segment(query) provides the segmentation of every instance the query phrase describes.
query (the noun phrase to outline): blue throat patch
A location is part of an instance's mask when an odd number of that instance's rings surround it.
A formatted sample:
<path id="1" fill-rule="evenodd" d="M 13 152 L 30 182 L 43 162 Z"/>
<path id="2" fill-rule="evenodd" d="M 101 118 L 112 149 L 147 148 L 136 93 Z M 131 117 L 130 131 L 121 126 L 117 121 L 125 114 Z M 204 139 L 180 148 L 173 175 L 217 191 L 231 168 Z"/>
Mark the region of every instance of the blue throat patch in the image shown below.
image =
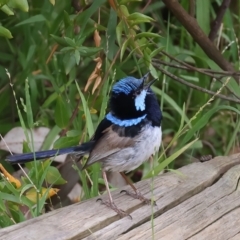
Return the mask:
<path id="1" fill-rule="evenodd" d="M 136 125 L 142 121 L 146 116 L 146 114 L 140 117 L 132 119 L 122 120 L 119 119 L 112 115 L 112 113 L 108 113 L 106 116 L 106 120 L 107 119 L 113 123 L 114 124 L 119 125 L 117 126 L 129 127 L 135 125 Z"/>

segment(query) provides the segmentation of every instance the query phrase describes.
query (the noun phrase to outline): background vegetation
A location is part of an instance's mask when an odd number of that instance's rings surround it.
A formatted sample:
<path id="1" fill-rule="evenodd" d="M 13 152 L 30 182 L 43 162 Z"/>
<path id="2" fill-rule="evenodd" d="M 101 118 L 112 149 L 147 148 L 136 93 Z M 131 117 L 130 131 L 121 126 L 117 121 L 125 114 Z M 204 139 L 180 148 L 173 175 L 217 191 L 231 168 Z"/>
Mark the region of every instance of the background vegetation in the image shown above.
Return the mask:
<path id="1" fill-rule="evenodd" d="M 0 0 L 1 11 L 0 16 L 0 78 L 0 133 L 3 138 L 0 144 L 2 178 L 0 184 L 0 226 L 4 227 L 39 215 L 46 211 L 98 195 L 104 188 L 98 165 L 94 165 L 84 172 L 77 170 L 81 163 L 75 164 L 71 158 L 62 163 L 49 161 L 28 163 L 23 169 L 18 166 L 10 166 L 4 160 L 10 149 L 13 153 L 51 148 L 53 142 L 55 148 L 71 146 L 87 140 L 92 136 L 97 125 L 106 113 L 108 96 L 112 85 L 115 81 L 129 75 L 140 77 L 150 70 L 153 78 L 159 78 L 153 89 L 159 100 L 163 114 L 163 143 L 159 153 L 154 159 L 154 176 L 167 168 L 171 170 L 195 161 L 205 155 L 228 155 L 239 151 L 240 108 L 239 65 L 240 9 L 239 0 L 226 1 L 214 0 L 183 0 L 178 3 L 170 0 L 128 1 L 123 0 L 73 1 L 51 1 Z M 129 175 L 133 181 L 153 176 L 150 167 L 148 162 Z M 80 197 L 70 198 L 66 196 L 79 181 L 82 190 Z M 119 186 L 117 175 L 109 176 L 111 184 Z M 54 195 L 50 200 L 45 200 Z M 55 141 L 58 136 L 62 137 Z"/>

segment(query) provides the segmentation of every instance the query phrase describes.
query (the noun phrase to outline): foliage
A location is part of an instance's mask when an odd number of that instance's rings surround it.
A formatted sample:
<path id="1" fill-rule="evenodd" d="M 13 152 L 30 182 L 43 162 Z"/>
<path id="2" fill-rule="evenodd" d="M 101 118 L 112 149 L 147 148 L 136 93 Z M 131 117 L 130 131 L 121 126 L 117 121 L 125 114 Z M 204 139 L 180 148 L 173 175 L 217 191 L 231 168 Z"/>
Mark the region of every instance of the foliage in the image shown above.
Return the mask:
<path id="1" fill-rule="evenodd" d="M 168 63 L 173 62 L 161 52 L 163 50 L 178 59 L 198 68 L 207 68 L 213 70 L 220 70 L 216 63 L 209 59 L 188 33 L 164 6 L 163 1 L 152 1 L 147 7 L 145 1 L 105 0 L 93 1 L 88 5 L 80 1 L 64 1 L 30 1 L 0 0 L 1 7 L 0 48 L 0 102 L 0 132 L 3 136 L 15 127 L 22 126 L 26 140 L 21 146 L 25 152 L 36 150 L 35 131 L 40 125 L 50 129 L 42 145 L 42 149 L 49 149 L 53 143 L 55 148 L 74 145 L 90 139 L 97 125 L 106 113 L 108 97 L 113 82 L 128 75 L 139 77 L 150 71 L 153 78 L 160 78 L 153 88 L 159 100 L 163 114 L 162 128 L 163 132 L 163 142 L 161 152 L 154 157 L 155 172 L 151 170 L 148 161 L 140 169 L 143 177 L 150 177 L 157 174 L 165 168 L 175 168 L 191 162 L 202 155 L 222 155 L 237 151 L 239 147 L 239 105 L 217 98 L 220 93 L 229 94 L 225 87 L 227 85 L 236 95 L 240 97 L 240 87 L 233 79 L 225 78 L 220 82 L 198 72 L 179 68 L 171 68 L 167 64 L 164 68 L 173 74 L 201 87 L 216 92 L 213 98 L 206 94 L 174 81 L 162 73 L 154 62 L 159 59 Z M 21 178 L 21 186 L 17 188 L 15 184 L 4 175 L 0 183 L 0 205 L 1 211 L 0 226 L 4 227 L 36 216 L 44 212 L 44 206 L 47 198 L 58 193 L 54 186 L 63 184 L 67 181 L 62 177 L 55 161 L 52 166 L 50 159 L 43 162 L 34 162 L 26 164 L 25 173 Z M 230 9 L 226 12 L 218 39 L 218 46 L 224 57 L 234 65 L 235 69 L 239 69 L 238 42 L 239 14 Z M 84 193 L 81 199 L 97 196 L 102 188 L 99 164 L 95 164 L 86 171 L 80 172 L 75 164 L 72 168 L 79 172 Z M 216 6 L 220 5 L 220 1 L 196 1 L 196 19 L 206 34 L 211 26 L 210 22 L 216 15 Z M 4 162 L 7 151 L 1 151 L 1 164 L 12 173 L 20 168 L 10 166 Z M 189 9 L 189 1 L 184 0 L 180 2 L 185 9 Z M 0 148 L 6 150 L 4 142 L 1 141 Z M 26 129 L 33 129 L 30 133 Z M 21 209 L 26 206 L 25 212 Z M 9 147 L 13 142 L 8 142 Z M 62 137 L 55 141 L 58 136 Z"/>

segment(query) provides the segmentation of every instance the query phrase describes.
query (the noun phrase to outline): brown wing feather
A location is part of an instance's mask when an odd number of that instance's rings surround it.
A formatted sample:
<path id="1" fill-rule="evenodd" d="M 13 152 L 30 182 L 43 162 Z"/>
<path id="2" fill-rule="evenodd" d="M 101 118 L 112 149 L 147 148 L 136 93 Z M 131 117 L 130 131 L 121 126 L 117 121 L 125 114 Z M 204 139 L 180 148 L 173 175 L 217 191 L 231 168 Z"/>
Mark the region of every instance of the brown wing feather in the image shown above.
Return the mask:
<path id="1" fill-rule="evenodd" d="M 135 145 L 134 144 L 134 139 L 129 137 L 120 137 L 117 131 L 113 131 L 112 126 L 111 126 L 103 131 L 104 135 L 99 139 L 94 148 L 91 152 L 87 161 L 84 167 L 85 168 L 92 164 L 105 158 L 119 151 L 124 148 Z"/>

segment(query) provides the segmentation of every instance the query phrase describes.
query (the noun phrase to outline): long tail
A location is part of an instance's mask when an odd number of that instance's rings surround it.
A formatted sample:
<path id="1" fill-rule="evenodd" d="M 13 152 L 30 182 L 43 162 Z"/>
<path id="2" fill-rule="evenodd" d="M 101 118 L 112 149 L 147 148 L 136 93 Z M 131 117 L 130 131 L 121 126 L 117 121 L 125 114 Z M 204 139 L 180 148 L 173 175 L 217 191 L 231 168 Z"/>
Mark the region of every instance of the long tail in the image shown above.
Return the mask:
<path id="1" fill-rule="evenodd" d="M 92 141 L 81 144 L 82 145 L 71 147 L 66 148 L 49 150 L 36 152 L 34 154 L 33 152 L 29 153 L 22 154 L 10 155 L 6 157 L 6 161 L 12 164 L 24 163 L 33 161 L 34 159 L 39 160 L 40 160 L 57 156 L 59 155 L 68 154 L 74 153 L 78 155 L 83 155 L 89 152 L 92 148 L 94 142 Z"/>

